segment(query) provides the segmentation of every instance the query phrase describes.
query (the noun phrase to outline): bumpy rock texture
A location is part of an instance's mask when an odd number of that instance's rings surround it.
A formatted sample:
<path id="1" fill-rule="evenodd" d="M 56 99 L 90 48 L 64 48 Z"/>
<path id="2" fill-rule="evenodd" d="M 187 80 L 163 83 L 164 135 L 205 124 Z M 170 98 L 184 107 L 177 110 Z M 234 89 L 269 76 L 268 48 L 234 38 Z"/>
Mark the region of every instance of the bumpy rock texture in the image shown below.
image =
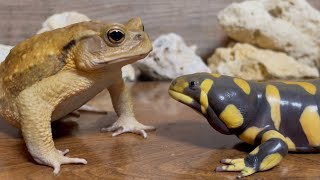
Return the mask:
<path id="1" fill-rule="evenodd" d="M 43 21 L 42 28 L 36 33 L 38 34 L 47 31 L 59 28 L 64 27 L 68 25 L 73 24 L 80 22 L 86 21 L 90 21 L 90 20 L 86 15 L 73 11 L 69 12 L 64 12 L 59 14 L 55 14 L 47 18 L 47 19 L 44 23 Z"/>
<path id="2" fill-rule="evenodd" d="M 198 72 L 210 72 L 210 70 L 205 64 L 202 60 L 195 52 L 196 48 L 187 46 L 181 37 L 173 33 L 168 34 L 160 36 L 153 42 L 153 51 L 144 59 L 135 63 L 134 66 L 138 68 L 141 72 L 142 76 L 145 76 L 151 79 L 160 80 L 170 80 L 182 75 Z"/>
<path id="3" fill-rule="evenodd" d="M 10 51 L 13 47 L 12 46 L 4 45 L 0 44 L 0 62 L 4 61 L 7 55 L 8 55 Z"/>
<path id="4" fill-rule="evenodd" d="M 59 14 L 55 14 L 49 17 L 42 25 L 42 29 L 40 29 L 36 34 L 51 30 L 63 27 L 76 23 L 86 21 L 90 21 L 90 20 L 86 15 L 78 13 L 79 12 L 70 11 L 72 12 L 64 12 Z M 129 65 L 123 67 L 122 69 L 122 73 L 123 79 L 127 80 L 128 81 L 132 81 L 136 80 L 136 75 L 135 70 L 132 65 L 129 64 Z"/>
<path id="5" fill-rule="evenodd" d="M 310 6 L 306 0 L 253 0 L 240 3 L 234 3 L 219 13 L 218 18 L 219 23 L 230 37 L 238 41 L 253 44 L 263 48 L 271 49 L 285 52 L 299 61 L 310 66 L 316 65 L 320 68 L 320 36 L 319 32 L 320 26 L 320 14 L 317 10 Z"/>
<path id="6" fill-rule="evenodd" d="M 298 62 L 293 58 L 289 56 L 284 53 L 267 50 L 260 49 L 248 44 L 244 44 L 237 43 L 233 47 L 225 48 L 218 48 L 212 56 L 208 60 L 208 64 L 212 71 L 218 73 L 232 76 L 236 76 L 244 79 L 251 80 L 281 79 L 292 79 L 311 77 L 319 77 L 318 71 L 316 67 L 310 67 L 304 64 Z"/>

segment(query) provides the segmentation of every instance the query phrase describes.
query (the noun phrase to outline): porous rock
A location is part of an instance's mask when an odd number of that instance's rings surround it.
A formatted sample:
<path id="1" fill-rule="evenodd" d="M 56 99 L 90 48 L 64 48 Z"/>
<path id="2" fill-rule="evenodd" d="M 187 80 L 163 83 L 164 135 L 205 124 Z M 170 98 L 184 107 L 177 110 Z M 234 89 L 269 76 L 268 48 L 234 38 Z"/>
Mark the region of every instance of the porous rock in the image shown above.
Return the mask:
<path id="1" fill-rule="evenodd" d="M 251 80 L 281 79 L 291 79 L 310 78 L 314 78 L 319 77 L 319 73 L 316 67 L 310 67 L 304 64 L 297 61 L 293 58 L 281 52 L 275 52 L 271 50 L 266 50 L 258 48 L 248 44 L 237 43 L 234 46 L 226 48 L 218 48 L 215 52 L 208 60 L 209 68 L 214 72 L 226 75 L 239 77 L 244 79 Z"/>
<path id="2" fill-rule="evenodd" d="M 73 24 L 85 21 L 90 21 L 90 20 L 86 15 L 73 11 L 69 11 L 71 12 L 66 12 L 55 14 L 49 17 L 42 23 L 42 28 L 36 33 L 38 34 L 43 32 L 48 31 L 55 29 L 60 28 Z"/>
<path id="3" fill-rule="evenodd" d="M 182 75 L 189 74 L 197 72 L 210 72 L 210 70 L 200 57 L 195 53 L 196 48 L 193 46 L 188 47 L 185 43 L 181 36 L 173 33 L 169 33 L 171 34 L 162 35 L 157 38 L 153 43 L 153 50 L 146 58 L 135 63 L 134 66 L 138 68 L 141 72 L 141 75 L 149 79 L 158 80 L 170 80 Z"/>
<path id="4" fill-rule="evenodd" d="M 320 13 L 315 9 L 305 0 L 252 0 L 239 3 L 233 3 L 218 14 L 218 19 L 219 23 L 229 36 L 237 41 L 256 45 L 260 47 L 285 52 L 299 61 L 312 67 L 316 65 L 320 68 L 320 35 L 318 32 L 320 28 Z"/>
<path id="5" fill-rule="evenodd" d="M 12 48 L 14 48 L 12 46 L 4 45 L 0 44 L 0 62 L 4 61 L 7 56 Z"/>

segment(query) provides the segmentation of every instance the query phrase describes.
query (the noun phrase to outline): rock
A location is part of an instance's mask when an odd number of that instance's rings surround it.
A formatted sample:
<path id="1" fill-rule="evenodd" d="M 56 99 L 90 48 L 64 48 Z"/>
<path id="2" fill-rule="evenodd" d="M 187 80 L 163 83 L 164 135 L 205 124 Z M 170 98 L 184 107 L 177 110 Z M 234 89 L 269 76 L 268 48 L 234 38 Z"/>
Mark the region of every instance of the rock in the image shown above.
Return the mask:
<path id="1" fill-rule="evenodd" d="M 73 11 L 69 11 L 71 12 L 64 12 L 59 14 L 55 14 L 49 17 L 48 17 L 46 21 L 42 23 L 42 28 L 36 33 L 38 34 L 47 31 L 63 27 L 73 24 L 85 21 L 90 21 L 90 20 L 86 15 Z"/>
<path id="2" fill-rule="evenodd" d="M 170 34 L 159 36 L 153 43 L 153 50 L 146 58 L 135 63 L 134 66 L 138 68 L 141 72 L 141 75 L 149 78 L 155 80 L 170 80 L 182 75 L 198 72 L 210 72 L 210 70 L 205 64 L 202 60 L 195 52 L 196 48 L 194 46 L 188 47 L 180 36 L 171 32 Z"/>
<path id="3" fill-rule="evenodd" d="M 225 48 L 220 48 L 216 49 L 215 53 L 208 59 L 208 64 L 212 71 L 218 73 L 231 76 L 234 76 L 249 80 L 255 80 L 278 79 L 290 79 L 307 78 L 314 78 L 319 77 L 319 73 L 316 67 L 310 67 L 304 64 L 300 63 L 293 58 L 281 52 L 275 52 L 270 50 L 266 50 L 260 49 L 248 44 L 244 44 L 236 43 L 233 47 Z"/>
<path id="4" fill-rule="evenodd" d="M 8 55 L 10 51 L 13 47 L 12 46 L 4 45 L 0 44 L 0 62 L 4 61 L 7 55 Z"/>
<path id="5" fill-rule="evenodd" d="M 122 76 L 125 81 L 135 81 L 137 76 L 136 77 L 136 73 L 134 67 L 130 64 L 128 65 L 127 65 L 123 67 L 122 67 L 121 71 L 122 69 Z"/>
<path id="6" fill-rule="evenodd" d="M 234 39 L 241 42 L 254 44 L 260 47 L 285 52 L 299 61 L 312 67 L 316 65 L 320 68 L 320 35 L 318 32 L 320 28 L 320 14 L 317 10 L 310 6 L 306 0 L 252 0 L 239 3 L 233 3 L 218 14 L 218 19 L 219 23 L 229 36 Z"/>
<path id="7" fill-rule="evenodd" d="M 75 23 L 86 21 L 90 21 L 90 20 L 86 15 L 73 11 L 69 12 L 64 12 L 59 14 L 55 14 L 49 17 L 42 25 L 42 29 L 41 29 L 36 33 L 38 34 L 47 31 L 52 30 L 58 28 L 64 27 Z M 136 80 L 136 74 L 134 69 L 132 65 L 130 64 L 128 65 L 123 67 L 122 70 L 122 75 L 124 80 L 128 81 L 132 81 Z"/>

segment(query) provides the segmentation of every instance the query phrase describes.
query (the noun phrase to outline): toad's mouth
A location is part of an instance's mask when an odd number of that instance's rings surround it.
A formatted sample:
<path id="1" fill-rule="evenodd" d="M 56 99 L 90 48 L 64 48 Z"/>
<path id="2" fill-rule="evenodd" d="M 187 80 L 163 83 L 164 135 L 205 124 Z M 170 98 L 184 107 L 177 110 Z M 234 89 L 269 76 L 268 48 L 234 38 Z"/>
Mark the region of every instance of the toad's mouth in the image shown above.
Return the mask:
<path id="1" fill-rule="evenodd" d="M 137 61 L 142 59 L 146 57 L 148 55 L 146 54 L 140 54 L 142 55 L 137 55 L 133 56 L 120 58 L 112 60 L 106 61 L 101 61 L 95 62 L 95 64 L 102 65 L 118 64 L 120 63 L 129 64 L 130 64 Z"/>
<path id="2" fill-rule="evenodd" d="M 143 52 L 140 54 L 132 56 L 124 57 L 123 57 L 116 59 L 104 61 L 95 61 L 95 64 L 103 65 L 107 65 L 119 63 L 130 64 L 142 59 L 146 57 L 152 50 L 152 48 L 147 52 Z"/>

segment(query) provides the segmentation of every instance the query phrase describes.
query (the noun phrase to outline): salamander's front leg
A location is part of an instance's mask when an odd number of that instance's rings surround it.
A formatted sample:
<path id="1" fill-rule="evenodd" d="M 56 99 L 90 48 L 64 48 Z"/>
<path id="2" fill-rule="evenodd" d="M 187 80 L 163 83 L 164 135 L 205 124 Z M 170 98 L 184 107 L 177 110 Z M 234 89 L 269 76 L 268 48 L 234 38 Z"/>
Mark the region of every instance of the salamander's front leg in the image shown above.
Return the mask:
<path id="1" fill-rule="evenodd" d="M 287 145 L 282 139 L 278 138 L 271 138 L 259 146 L 254 149 L 246 158 L 232 159 L 223 159 L 222 158 L 221 163 L 226 164 L 228 165 L 218 167 L 217 166 L 216 171 L 241 171 L 241 173 L 236 177 L 239 178 L 247 176 L 248 176 L 256 172 L 261 171 L 265 171 L 270 169 L 274 167 L 279 164 L 283 157 L 287 155 L 288 153 L 288 147 Z"/>
<path id="2" fill-rule="evenodd" d="M 112 131 L 114 132 L 111 136 L 116 136 L 123 133 L 130 132 L 142 135 L 145 139 L 147 136 L 145 130 L 152 130 L 156 129 L 152 126 L 147 126 L 142 124 L 138 122 L 134 116 L 132 102 L 131 103 L 131 98 L 127 89 L 122 79 L 123 78 L 119 79 L 118 83 L 114 84 L 108 88 L 108 89 L 110 93 L 114 109 L 119 117 L 119 119 L 113 124 L 109 127 L 100 129 L 103 131 L 107 131 L 108 132 Z"/>
<path id="3" fill-rule="evenodd" d="M 19 109 L 21 118 L 20 120 L 21 124 L 21 128 L 24 139 L 28 149 L 33 158 L 37 163 L 53 167 L 54 169 L 54 174 L 57 175 L 60 170 L 60 165 L 65 164 L 76 163 L 87 164 L 87 161 L 85 159 L 75 158 L 69 158 L 64 155 L 70 151 L 68 149 L 61 151 L 56 149 L 52 138 L 51 125 L 51 121 L 52 107 L 45 102 L 44 102 L 39 98 L 33 96 L 32 99 L 26 98 L 20 98 Z M 38 110 L 41 109 L 41 111 Z"/>

